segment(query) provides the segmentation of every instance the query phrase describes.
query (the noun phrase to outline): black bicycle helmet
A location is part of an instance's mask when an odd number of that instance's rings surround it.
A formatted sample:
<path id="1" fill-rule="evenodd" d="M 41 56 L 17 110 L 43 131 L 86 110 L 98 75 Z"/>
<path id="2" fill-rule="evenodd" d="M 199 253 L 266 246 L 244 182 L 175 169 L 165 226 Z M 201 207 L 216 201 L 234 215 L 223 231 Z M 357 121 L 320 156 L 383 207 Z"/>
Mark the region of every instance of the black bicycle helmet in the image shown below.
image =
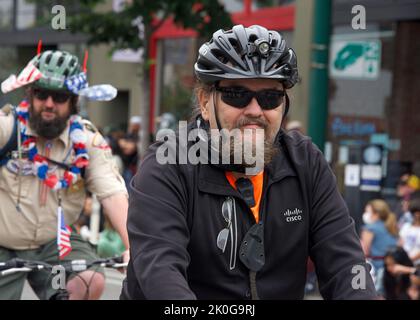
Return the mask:
<path id="1" fill-rule="evenodd" d="M 246 28 L 242 25 L 236 25 L 231 30 L 225 31 L 221 29 L 214 33 L 211 40 L 200 47 L 197 61 L 194 67 L 197 78 L 208 85 L 224 79 L 250 79 L 254 78 L 277 79 L 283 83 L 286 89 L 292 88 L 296 83 L 298 78 L 297 63 L 297 59 L 293 49 L 287 47 L 285 41 L 277 31 L 267 29 L 261 26 L 255 25 Z"/>

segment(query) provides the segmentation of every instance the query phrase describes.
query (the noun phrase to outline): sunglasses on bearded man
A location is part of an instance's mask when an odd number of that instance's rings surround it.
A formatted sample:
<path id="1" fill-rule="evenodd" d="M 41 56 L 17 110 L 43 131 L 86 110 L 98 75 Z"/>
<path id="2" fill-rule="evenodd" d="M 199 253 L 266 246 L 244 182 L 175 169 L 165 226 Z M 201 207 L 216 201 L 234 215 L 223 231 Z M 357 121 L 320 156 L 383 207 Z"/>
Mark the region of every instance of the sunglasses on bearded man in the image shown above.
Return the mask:
<path id="1" fill-rule="evenodd" d="M 49 90 L 43 89 L 36 88 L 32 89 L 33 96 L 39 100 L 44 101 L 48 99 L 51 95 L 52 100 L 56 103 L 64 103 L 68 101 L 73 95 L 71 93 L 56 91 Z"/>
<path id="2" fill-rule="evenodd" d="M 263 110 L 270 110 L 274 109 L 278 107 L 283 103 L 285 95 L 285 91 L 281 90 L 271 89 L 265 89 L 257 91 L 253 91 L 248 89 L 244 87 L 237 86 L 229 87 L 224 87 L 214 86 L 215 90 L 221 93 L 221 100 L 225 103 L 233 107 L 238 108 L 245 108 L 252 100 L 255 97 L 258 103 Z"/>

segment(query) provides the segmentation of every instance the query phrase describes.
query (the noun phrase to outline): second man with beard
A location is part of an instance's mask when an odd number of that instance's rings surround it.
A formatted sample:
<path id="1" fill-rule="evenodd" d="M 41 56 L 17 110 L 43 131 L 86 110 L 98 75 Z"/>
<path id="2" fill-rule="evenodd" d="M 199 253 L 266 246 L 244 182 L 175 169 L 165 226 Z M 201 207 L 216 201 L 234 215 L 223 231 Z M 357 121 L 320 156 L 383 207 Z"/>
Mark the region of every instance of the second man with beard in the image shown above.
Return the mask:
<path id="1" fill-rule="evenodd" d="M 105 101 L 115 96 L 109 85 L 96 87 L 94 92 L 87 85 L 85 72 L 81 70 L 77 57 L 69 53 L 61 51 L 46 51 L 37 55 L 21 73 L 26 74 L 25 83 L 12 81 L 1 86 L 3 90 L 12 90 L 26 83 L 27 98 L 14 109 L 7 106 L 0 111 L 0 149 L 10 151 L 2 154 L 0 172 L 0 262 L 15 258 L 43 261 L 53 265 L 75 259 L 96 260 L 97 256 L 91 246 L 72 230 L 67 228 L 77 220 L 82 209 L 87 191 L 96 194 L 115 229 L 119 232 L 126 248 L 129 249 L 126 222 L 128 204 L 126 187 L 113 162 L 111 151 L 104 139 L 90 123 L 79 116 L 77 104 L 79 93 L 92 94 L 97 100 L 102 94 Z M 0 299 L 20 299 L 25 277 L 36 293 L 41 299 L 49 299 L 56 293 L 51 284 L 51 275 L 49 271 L 21 273 L 0 277 Z M 104 288 L 104 275 L 102 269 L 82 271 L 76 276 L 72 275 L 67 278 L 67 288 L 71 299 L 98 299 Z M 128 262 L 128 250 L 124 255 Z"/>

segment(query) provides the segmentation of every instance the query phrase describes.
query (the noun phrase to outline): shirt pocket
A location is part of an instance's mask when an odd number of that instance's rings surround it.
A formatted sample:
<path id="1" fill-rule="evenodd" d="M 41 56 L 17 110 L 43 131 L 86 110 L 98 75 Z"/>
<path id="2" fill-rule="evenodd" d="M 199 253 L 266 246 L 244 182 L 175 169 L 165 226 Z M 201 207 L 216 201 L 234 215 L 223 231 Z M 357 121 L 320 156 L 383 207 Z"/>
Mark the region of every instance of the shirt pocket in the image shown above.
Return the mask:
<path id="1" fill-rule="evenodd" d="M 0 189 L 4 191 L 14 197 L 20 196 L 22 198 L 27 198 L 32 184 L 32 191 L 34 188 L 33 184 L 38 182 L 33 175 L 23 175 L 19 176 L 19 175 L 15 173 L 10 171 L 6 166 L 0 167 Z"/>

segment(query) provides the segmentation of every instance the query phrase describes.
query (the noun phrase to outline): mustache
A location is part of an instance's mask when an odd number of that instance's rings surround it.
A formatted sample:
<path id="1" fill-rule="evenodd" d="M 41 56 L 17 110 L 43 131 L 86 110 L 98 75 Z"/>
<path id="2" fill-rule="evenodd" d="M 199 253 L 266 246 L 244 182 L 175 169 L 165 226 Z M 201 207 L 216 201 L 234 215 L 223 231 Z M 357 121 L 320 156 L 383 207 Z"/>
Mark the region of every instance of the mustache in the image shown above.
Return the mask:
<path id="1" fill-rule="evenodd" d="M 41 109 L 39 113 L 46 112 L 57 114 L 57 110 L 55 108 L 51 108 L 45 107 Z"/>
<path id="2" fill-rule="evenodd" d="M 257 125 L 264 129 L 267 129 L 268 125 L 267 121 L 259 117 L 257 118 L 243 117 L 238 120 L 236 124 L 236 128 L 239 128 L 248 125 Z"/>

